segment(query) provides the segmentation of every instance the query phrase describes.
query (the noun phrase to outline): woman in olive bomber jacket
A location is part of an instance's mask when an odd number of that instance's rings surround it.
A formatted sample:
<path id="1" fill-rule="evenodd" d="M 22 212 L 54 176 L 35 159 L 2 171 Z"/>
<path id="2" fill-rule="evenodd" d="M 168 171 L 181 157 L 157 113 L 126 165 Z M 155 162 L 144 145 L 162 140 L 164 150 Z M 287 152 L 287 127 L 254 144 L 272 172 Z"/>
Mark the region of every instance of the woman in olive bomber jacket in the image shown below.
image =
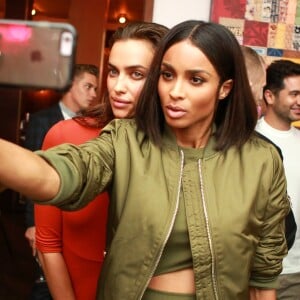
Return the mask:
<path id="1" fill-rule="evenodd" d="M 78 209 L 111 184 L 110 227 L 109 235 L 113 238 L 107 253 L 102 271 L 98 299 L 118 300 L 123 299 L 133 300 L 140 299 L 153 273 L 171 229 L 177 212 L 180 191 L 184 194 L 184 198 L 194 264 L 197 299 L 247 299 L 248 285 L 265 289 L 275 287 L 277 275 L 281 272 L 281 261 L 286 252 L 284 237 L 284 227 L 282 221 L 289 208 L 289 203 L 286 197 L 286 185 L 282 163 L 277 151 L 272 145 L 256 137 L 251 138 L 238 152 L 233 148 L 224 153 L 214 150 L 215 140 L 212 136 L 205 149 L 195 154 L 193 149 L 180 149 L 171 130 L 166 130 L 163 139 L 163 151 L 148 141 L 140 149 L 140 142 L 145 138 L 141 132 L 138 137 L 134 120 L 117 120 L 105 128 L 99 138 L 78 149 L 73 146 L 62 146 L 40 154 L 54 165 L 62 177 L 62 184 L 58 197 L 50 202 L 64 209 Z M 186 157 L 196 156 L 185 164 Z M 63 163 L 59 156 L 69 157 Z M 80 200 L 73 203 L 72 199 L 77 199 L 80 193 Z M 58 199 L 69 199 L 63 202 Z"/>

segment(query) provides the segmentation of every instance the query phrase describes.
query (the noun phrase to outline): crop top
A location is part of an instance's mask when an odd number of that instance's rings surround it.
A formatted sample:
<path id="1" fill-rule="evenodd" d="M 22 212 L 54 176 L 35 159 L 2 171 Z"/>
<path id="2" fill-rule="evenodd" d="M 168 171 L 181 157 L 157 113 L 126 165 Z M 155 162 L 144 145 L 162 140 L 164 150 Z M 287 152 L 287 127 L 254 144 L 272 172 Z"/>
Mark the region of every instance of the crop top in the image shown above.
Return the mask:
<path id="1" fill-rule="evenodd" d="M 193 266 L 192 256 L 187 223 L 186 216 L 186 211 L 184 203 L 189 199 L 184 199 L 184 195 L 181 189 L 179 202 L 179 206 L 175 221 L 172 231 L 165 247 L 162 254 L 161 258 L 155 271 L 154 276 L 171 272 L 173 272 L 185 269 L 192 268 Z M 185 161 L 185 165 L 191 162 L 195 162 L 203 156 L 203 149 L 189 149 L 183 148 L 181 149 L 184 153 Z"/>

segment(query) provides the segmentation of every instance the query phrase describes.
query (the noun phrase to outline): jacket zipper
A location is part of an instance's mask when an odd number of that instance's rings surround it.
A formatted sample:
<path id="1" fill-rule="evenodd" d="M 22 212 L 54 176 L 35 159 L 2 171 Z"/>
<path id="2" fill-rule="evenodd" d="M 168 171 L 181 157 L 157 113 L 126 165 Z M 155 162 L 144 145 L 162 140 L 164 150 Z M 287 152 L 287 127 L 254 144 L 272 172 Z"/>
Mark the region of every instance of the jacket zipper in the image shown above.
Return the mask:
<path id="1" fill-rule="evenodd" d="M 213 288 L 215 299 L 218 300 L 219 298 L 217 288 L 216 278 L 215 271 L 215 257 L 213 252 L 213 248 L 211 234 L 208 219 L 208 215 L 205 198 L 204 193 L 204 188 L 202 170 L 202 161 L 201 158 L 198 162 L 199 179 L 201 195 L 201 199 L 204 212 L 206 230 L 208 238 L 209 243 L 209 247 L 212 260 L 212 264 L 211 271 Z"/>
<path id="2" fill-rule="evenodd" d="M 176 199 L 176 204 L 175 209 L 170 225 L 168 232 L 160 251 L 157 259 L 152 270 L 145 286 L 139 298 L 137 299 L 141 300 L 143 296 L 156 269 L 159 262 L 168 239 L 170 235 L 174 225 L 175 220 L 179 205 L 179 201 L 181 185 L 183 173 L 184 159 L 184 154 L 182 150 L 180 152 L 180 160 L 181 158 L 180 167 L 180 174 L 179 178 L 177 194 Z"/>

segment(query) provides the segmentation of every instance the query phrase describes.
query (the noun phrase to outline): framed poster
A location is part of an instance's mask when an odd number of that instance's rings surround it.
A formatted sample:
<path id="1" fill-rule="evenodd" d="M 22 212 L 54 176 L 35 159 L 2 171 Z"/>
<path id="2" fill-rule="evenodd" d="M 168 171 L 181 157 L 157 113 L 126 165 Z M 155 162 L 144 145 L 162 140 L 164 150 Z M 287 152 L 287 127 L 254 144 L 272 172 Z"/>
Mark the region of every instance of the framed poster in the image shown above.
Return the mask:
<path id="1" fill-rule="evenodd" d="M 211 10 L 210 17 L 211 21 L 222 24 L 230 29 L 235 35 L 241 45 L 249 46 L 258 52 L 269 63 L 273 60 L 282 58 L 292 60 L 300 64 L 300 0 L 211 0 Z"/>

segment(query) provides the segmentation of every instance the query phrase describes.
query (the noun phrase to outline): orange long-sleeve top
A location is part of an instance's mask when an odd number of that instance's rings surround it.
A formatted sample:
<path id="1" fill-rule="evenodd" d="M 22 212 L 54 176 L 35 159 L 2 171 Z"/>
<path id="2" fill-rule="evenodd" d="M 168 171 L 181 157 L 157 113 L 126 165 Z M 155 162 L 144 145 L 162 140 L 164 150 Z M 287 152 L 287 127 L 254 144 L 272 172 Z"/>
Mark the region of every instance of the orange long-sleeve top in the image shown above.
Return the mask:
<path id="1" fill-rule="evenodd" d="M 61 252 L 66 263 L 75 294 L 77 300 L 91 300 L 95 299 L 98 278 L 100 273 L 104 257 L 106 234 L 106 229 L 108 202 L 108 195 L 104 193 L 97 197 L 81 210 L 72 212 L 63 211 L 53 206 L 35 205 L 36 245 L 37 249 L 43 253 L 50 253 Z M 47 134 L 43 143 L 43 149 L 47 149 L 62 143 L 67 143 L 79 144 L 91 139 L 99 135 L 100 129 L 85 127 L 71 119 L 62 121 L 53 126 Z"/>

